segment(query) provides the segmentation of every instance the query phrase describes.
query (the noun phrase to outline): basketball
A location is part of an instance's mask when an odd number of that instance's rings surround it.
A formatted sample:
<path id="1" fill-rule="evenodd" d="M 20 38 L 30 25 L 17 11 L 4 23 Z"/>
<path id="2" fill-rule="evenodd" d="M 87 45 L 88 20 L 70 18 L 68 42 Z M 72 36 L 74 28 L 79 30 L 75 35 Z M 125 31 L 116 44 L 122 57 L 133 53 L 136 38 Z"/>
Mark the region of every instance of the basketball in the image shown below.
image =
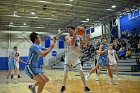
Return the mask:
<path id="1" fill-rule="evenodd" d="M 85 30 L 84 27 L 78 27 L 78 33 L 77 34 L 82 36 L 83 35 L 85 34 Z"/>

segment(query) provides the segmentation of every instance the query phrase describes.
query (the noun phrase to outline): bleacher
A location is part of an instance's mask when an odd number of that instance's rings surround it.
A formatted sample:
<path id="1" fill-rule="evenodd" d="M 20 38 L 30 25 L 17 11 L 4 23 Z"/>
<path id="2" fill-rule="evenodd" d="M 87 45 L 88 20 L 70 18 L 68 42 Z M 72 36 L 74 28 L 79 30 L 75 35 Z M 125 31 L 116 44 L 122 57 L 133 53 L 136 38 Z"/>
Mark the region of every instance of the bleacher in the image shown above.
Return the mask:
<path id="1" fill-rule="evenodd" d="M 137 56 L 135 55 L 137 54 L 133 53 L 130 59 L 120 60 L 120 62 L 118 64 L 118 69 L 120 72 L 125 71 L 126 72 L 131 71 L 135 71 L 134 68 L 134 67 L 138 65 L 136 61 Z M 60 62 L 60 60 L 55 62 L 49 62 L 51 63 L 55 63 L 55 66 L 54 64 L 50 64 L 53 66 L 50 66 L 54 69 L 63 69 L 64 67 L 64 62 Z M 83 67 L 83 70 L 90 70 L 94 65 L 94 64 L 91 59 L 87 61 Z M 106 70 L 104 67 L 102 70 Z M 56 60 L 51 60 L 54 61 Z M 139 54 L 140 56 L 140 53 Z"/>
<path id="2" fill-rule="evenodd" d="M 127 72 L 130 71 L 128 72 L 133 71 L 140 71 L 140 52 L 136 54 L 133 50 L 133 52 L 130 58 L 128 59 L 123 60 L 125 59 L 121 59 L 119 63 L 118 64 L 118 71 L 123 72 L 123 71 Z M 64 67 L 64 62 L 60 62 L 60 56 L 65 54 L 65 52 L 62 52 L 64 53 L 60 53 L 56 58 L 52 59 L 50 59 L 50 62 L 49 62 L 51 66 L 51 68 L 56 69 L 63 69 Z M 83 67 L 83 70 L 89 70 L 94 66 L 94 62 L 93 64 L 92 59 L 89 59 L 85 64 Z M 104 35 L 107 37 L 110 42 L 110 38 L 111 38 L 109 34 Z M 129 44 L 127 40 L 126 48 L 130 47 L 130 42 Z M 102 70 L 106 70 L 104 67 Z M 97 37 L 98 39 L 101 37 Z"/>

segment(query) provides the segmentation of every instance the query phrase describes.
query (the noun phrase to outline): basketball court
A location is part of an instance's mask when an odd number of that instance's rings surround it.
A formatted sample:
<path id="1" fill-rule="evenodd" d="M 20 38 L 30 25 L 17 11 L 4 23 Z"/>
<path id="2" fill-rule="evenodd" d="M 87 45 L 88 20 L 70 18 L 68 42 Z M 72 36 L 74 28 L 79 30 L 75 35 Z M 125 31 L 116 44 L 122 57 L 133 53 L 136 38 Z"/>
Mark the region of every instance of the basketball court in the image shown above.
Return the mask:
<path id="1" fill-rule="evenodd" d="M 87 82 L 92 91 L 92 93 L 126 93 L 139 93 L 140 91 L 140 85 L 139 87 L 140 81 L 140 73 L 135 73 L 132 72 L 128 75 L 123 75 L 123 73 L 121 73 L 119 74 L 121 74 L 119 78 L 115 77 L 115 81 L 117 81 L 118 85 L 113 85 L 109 83 L 109 79 L 107 75 L 106 74 L 102 74 L 99 81 L 95 81 L 95 74 L 93 74 Z M 23 71 L 22 72 L 21 79 L 20 79 L 18 84 L 15 84 L 11 83 L 7 84 L 3 81 L 1 79 L 0 88 L 0 93 L 31 93 L 27 86 L 30 84 L 34 83 L 33 81 L 29 79 Z M 48 84 L 47 83 L 43 92 L 44 93 L 60 93 L 60 89 L 62 84 L 63 72 L 64 71 L 50 70 L 44 70 L 47 72 L 50 79 L 50 80 Z M 67 89 L 65 93 L 85 93 L 83 87 L 80 77 L 78 72 L 72 72 L 74 71 L 70 72 L 69 71 L 69 75 L 67 83 Z M 4 78 L 5 77 L 1 75 L 0 78 Z M 87 73 L 86 71 L 85 73 Z M 124 73 L 126 74 L 128 73 Z M 1 73 L 2 75 L 2 72 Z M 134 74 L 134 77 L 133 75 Z M 136 75 L 138 76 L 135 76 Z"/>
<path id="2" fill-rule="evenodd" d="M 0 93 L 32 93 L 27 86 L 32 85 L 32 91 L 33 91 L 35 80 L 30 79 L 35 77 L 38 82 L 37 83 L 36 91 L 37 89 L 41 89 L 37 91 L 44 91 L 41 93 L 62 93 L 64 90 L 64 93 L 87 93 L 84 91 L 92 91 L 92 93 L 140 93 L 140 0 L 0 0 Z M 98 65 L 103 66 L 101 73 L 97 82 L 97 69 L 87 81 L 86 79 L 87 87 L 85 83 L 86 76 L 90 76 L 90 70 Z M 116 74 L 115 73 L 115 67 L 112 71 L 114 72 L 112 78 L 112 73 L 109 66 L 116 66 Z M 68 78 L 66 84 L 63 81 L 64 77 L 67 78 L 67 71 L 70 70 L 68 73 Z M 49 78 L 49 83 L 44 84 L 47 80 L 47 75 Z M 45 72 L 46 76 L 42 74 L 43 70 Z M 113 83 L 118 83 L 118 85 L 112 85 Z M 15 72 L 11 72 L 14 68 Z M 72 67 L 77 67 L 77 69 L 75 68 L 72 69 Z M 106 69 L 106 68 L 108 69 L 108 74 Z M 110 45 L 112 48 L 111 50 Z M 118 69 L 118 76 L 117 74 Z"/>

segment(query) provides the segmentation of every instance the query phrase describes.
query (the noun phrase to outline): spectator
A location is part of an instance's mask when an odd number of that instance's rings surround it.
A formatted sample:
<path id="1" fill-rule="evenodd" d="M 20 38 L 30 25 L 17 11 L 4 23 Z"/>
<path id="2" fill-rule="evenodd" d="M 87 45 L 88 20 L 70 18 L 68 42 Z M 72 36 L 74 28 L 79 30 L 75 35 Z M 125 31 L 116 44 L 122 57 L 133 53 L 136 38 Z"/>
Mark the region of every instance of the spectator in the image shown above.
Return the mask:
<path id="1" fill-rule="evenodd" d="M 116 40 L 113 40 L 113 48 L 115 51 L 119 51 L 121 47 L 121 45 L 118 41 L 118 39 L 114 39 Z"/>
<path id="2" fill-rule="evenodd" d="M 130 58 L 132 54 L 132 52 L 130 48 L 127 48 L 126 53 L 126 58 Z"/>
<path id="3" fill-rule="evenodd" d="M 121 40 L 121 44 L 123 48 L 126 48 L 126 43 L 122 38 Z"/>
<path id="4" fill-rule="evenodd" d="M 119 57 L 119 59 L 123 59 L 121 58 L 125 59 L 126 53 L 124 49 L 122 48 L 121 48 L 118 53 Z"/>

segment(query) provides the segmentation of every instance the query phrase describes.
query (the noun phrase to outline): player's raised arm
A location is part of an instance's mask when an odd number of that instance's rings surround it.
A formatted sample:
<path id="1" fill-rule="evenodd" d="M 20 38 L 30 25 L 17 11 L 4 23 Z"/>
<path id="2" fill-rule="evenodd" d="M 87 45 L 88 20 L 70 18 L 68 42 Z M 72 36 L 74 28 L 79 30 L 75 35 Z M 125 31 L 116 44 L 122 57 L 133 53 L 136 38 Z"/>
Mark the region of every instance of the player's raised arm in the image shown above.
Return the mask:
<path id="1" fill-rule="evenodd" d="M 89 41 L 90 37 L 89 33 L 87 36 L 86 34 L 86 39 L 84 41 L 81 36 L 79 36 L 80 40 L 80 44 L 81 43 L 83 47 L 86 47 Z"/>
<path id="2" fill-rule="evenodd" d="M 40 51 L 39 54 L 40 55 L 43 57 L 44 57 L 49 54 L 54 47 L 56 42 L 56 37 L 54 37 L 53 40 L 53 42 L 49 48 L 44 50 L 45 51 Z"/>

